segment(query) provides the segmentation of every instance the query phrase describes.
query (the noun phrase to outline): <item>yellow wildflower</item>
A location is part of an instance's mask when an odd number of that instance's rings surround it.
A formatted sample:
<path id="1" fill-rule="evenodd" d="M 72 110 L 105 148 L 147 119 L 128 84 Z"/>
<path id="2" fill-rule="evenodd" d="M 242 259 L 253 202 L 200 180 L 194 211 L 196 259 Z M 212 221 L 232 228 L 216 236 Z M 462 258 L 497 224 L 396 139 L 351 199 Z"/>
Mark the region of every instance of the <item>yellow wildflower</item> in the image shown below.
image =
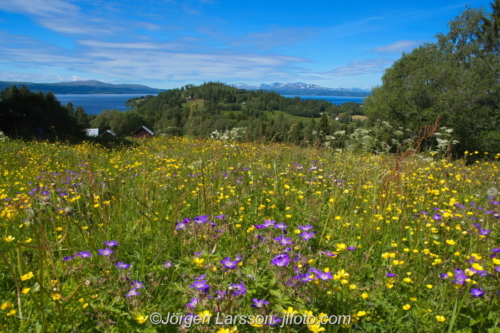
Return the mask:
<path id="1" fill-rule="evenodd" d="M 7 242 L 11 242 L 16 239 L 15 238 L 15 237 L 8 235 L 10 236 L 4 237 L 4 240 Z"/>
<path id="2" fill-rule="evenodd" d="M 8 301 L 4 303 L 0 306 L 1 311 L 2 310 L 4 310 L 10 307 L 13 307 L 13 303 L 9 301 Z"/>

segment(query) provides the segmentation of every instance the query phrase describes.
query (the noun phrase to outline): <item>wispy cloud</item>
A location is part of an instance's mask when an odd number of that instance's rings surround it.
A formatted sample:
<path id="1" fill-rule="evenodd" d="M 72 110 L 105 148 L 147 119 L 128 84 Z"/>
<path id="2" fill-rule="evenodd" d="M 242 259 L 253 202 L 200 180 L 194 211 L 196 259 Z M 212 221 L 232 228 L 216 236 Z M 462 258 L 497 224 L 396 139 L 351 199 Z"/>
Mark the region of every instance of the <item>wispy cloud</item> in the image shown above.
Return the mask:
<path id="1" fill-rule="evenodd" d="M 24 73 L 8 71 L 0 71 L 0 80 L 4 81 L 21 82 L 46 82 L 51 83 L 73 81 L 88 80 L 89 78 L 80 77 L 76 76 L 69 76 L 48 74 L 32 73 L 33 72 L 28 73 Z"/>
<path id="2" fill-rule="evenodd" d="M 245 45 L 249 45 L 263 49 L 271 49 L 277 47 L 290 45 L 310 39 L 319 35 L 319 29 L 303 27 L 299 28 L 283 28 L 275 27 L 263 32 L 257 32 L 248 34 L 231 42 L 231 45 L 236 46 Z"/>
<path id="3" fill-rule="evenodd" d="M 426 41 L 422 40 L 416 41 L 407 40 L 403 40 L 390 44 L 381 46 L 370 50 L 370 52 L 375 53 L 401 54 L 399 53 L 410 51 L 416 47 L 424 43 Z"/>
<path id="4" fill-rule="evenodd" d="M 331 71 L 324 73 L 333 76 L 353 76 L 367 74 L 381 73 L 396 60 L 392 58 L 375 58 L 373 59 L 361 59 L 355 60 L 351 62 L 345 66 L 337 67 Z"/>
<path id="5" fill-rule="evenodd" d="M 97 40 L 82 40 L 77 42 L 80 46 L 74 51 L 64 50 L 54 46 L 41 43 L 35 43 L 30 39 L 22 39 L 15 45 L 0 45 L 0 62 L 7 62 L 21 66 L 32 66 L 61 67 L 67 70 L 119 79 L 127 79 L 132 77 L 145 78 L 152 80 L 183 80 L 259 79 L 265 77 L 274 77 L 282 79 L 292 77 L 291 72 L 298 69 L 297 64 L 307 62 L 304 58 L 290 56 L 234 52 L 221 53 L 216 50 L 208 50 L 193 52 L 180 51 L 186 43 L 162 43 L 134 42 L 122 43 L 104 42 Z"/>
<path id="6" fill-rule="evenodd" d="M 60 0 L 11 0 L 9 1 L 0 1 L 0 9 L 9 12 L 24 14 L 34 18 L 40 25 L 53 31 L 65 34 L 83 34 L 90 35 L 97 34 L 101 35 L 103 34 L 107 35 L 125 30 L 118 25 L 110 26 L 108 20 L 94 16 L 90 16 L 83 13 L 77 5 Z"/>

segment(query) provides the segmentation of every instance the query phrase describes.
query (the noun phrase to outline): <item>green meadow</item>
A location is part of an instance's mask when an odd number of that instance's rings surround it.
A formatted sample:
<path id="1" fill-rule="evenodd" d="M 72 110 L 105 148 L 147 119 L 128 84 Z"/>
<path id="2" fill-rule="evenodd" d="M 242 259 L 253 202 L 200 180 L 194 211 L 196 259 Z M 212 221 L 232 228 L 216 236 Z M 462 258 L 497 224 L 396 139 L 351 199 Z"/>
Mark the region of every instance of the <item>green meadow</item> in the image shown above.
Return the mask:
<path id="1" fill-rule="evenodd" d="M 193 139 L 158 138 L 107 148 L 91 142 L 73 144 L 0 140 L 0 277 L 0 324 L 3 332 L 454 332 L 500 332 L 500 237 L 498 223 L 500 217 L 498 156 L 490 156 L 485 152 L 466 152 L 482 160 L 468 165 L 462 159 L 452 161 L 430 153 L 401 153 L 389 155 L 341 152 L 319 147 L 229 142 Z"/>

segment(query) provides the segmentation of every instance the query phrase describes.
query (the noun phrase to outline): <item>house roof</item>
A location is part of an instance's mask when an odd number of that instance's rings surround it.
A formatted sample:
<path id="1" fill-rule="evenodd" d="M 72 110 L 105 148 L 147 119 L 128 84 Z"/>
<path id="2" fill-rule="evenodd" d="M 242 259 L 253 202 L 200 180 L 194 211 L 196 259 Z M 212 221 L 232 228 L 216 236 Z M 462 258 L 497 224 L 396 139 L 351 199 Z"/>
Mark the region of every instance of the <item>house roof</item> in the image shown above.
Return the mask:
<path id="1" fill-rule="evenodd" d="M 108 129 L 109 130 L 107 130 L 102 134 L 108 133 L 114 136 L 116 136 L 116 134 L 112 131 Z"/>
<path id="2" fill-rule="evenodd" d="M 144 126 L 141 126 L 131 133 L 131 135 L 135 134 L 137 132 L 141 129 L 142 129 L 146 130 L 149 134 L 154 135 L 154 132 L 150 130 L 150 129 L 143 125 Z"/>

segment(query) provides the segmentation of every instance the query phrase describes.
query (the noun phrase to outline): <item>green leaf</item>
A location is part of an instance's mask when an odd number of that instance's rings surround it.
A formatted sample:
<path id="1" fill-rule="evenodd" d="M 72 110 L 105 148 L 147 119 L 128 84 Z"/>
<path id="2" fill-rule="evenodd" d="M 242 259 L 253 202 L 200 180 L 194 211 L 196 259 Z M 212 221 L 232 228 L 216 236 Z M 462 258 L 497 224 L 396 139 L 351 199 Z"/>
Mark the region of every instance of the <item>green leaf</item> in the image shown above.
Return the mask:
<path id="1" fill-rule="evenodd" d="M 281 300 L 282 300 L 283 297 L 281 291 L 279 290 L 270 290 L 269 292 L 274 296 Z"/>

